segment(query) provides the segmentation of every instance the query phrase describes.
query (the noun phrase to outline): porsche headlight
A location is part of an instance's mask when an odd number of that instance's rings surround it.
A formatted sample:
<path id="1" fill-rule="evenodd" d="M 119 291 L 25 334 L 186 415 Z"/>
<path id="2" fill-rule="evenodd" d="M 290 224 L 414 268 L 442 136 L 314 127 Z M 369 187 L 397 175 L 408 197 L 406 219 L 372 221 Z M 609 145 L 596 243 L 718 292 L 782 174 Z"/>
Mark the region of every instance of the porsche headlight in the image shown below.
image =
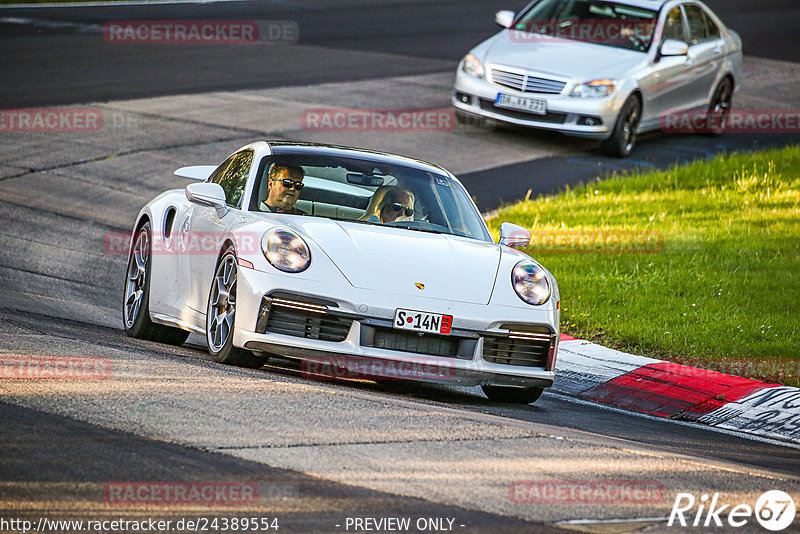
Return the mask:
<path id="1" fill-rule="evenodd" d="M 310 251 L 305 241 L 292 231 L 285 229 L 275 229 L 263 234 L 261 241 L 261 248 L 267 260 L 276 268 L 284 272 L 297 273 L 307 269 L 311 261 Z"/>
<path id="2" fill-rule="evenodd" d="M 607 79 L 599 79 L 576 85 L 569 95 L 573 97 L 590 98 L 599 98 L 606 97 L 613 93 L 616 84 L 613 80 Z"/>
<path id="3" fill-rule="evenodd" d="M 534 262 L 529 260 L 523 260 L 516 265 L 512 272 L 512 284 L 517 295 L 525 302 L 532 305 L 540 305 L 547 301 L 551 292 L 550 285 L 546 273 L 543 268 Z"/>
<path id="4" fill-rule="evenodd" d="M 473 77 L 480 78 L 484 78 L 484 68 L 481 62 L 471 52 L 464 57 L 462 67 L 462 71 L 468 75 Z"/>

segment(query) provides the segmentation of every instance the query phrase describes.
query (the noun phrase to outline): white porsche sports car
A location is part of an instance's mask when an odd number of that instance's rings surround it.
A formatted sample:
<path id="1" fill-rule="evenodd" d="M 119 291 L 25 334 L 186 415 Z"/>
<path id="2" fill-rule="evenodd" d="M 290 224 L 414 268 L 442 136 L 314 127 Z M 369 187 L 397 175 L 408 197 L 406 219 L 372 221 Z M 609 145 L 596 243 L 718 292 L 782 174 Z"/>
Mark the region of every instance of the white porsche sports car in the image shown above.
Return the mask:
<path id="1" fill-rule="evenodd" d="M 270 355 L 299 360 L 309 376 L 354 376 L 372 379 L 442 380 L 465 385 L 480 385 L 492 401 L 533 403 L 553 381 L 559 333 L 559 293 L 554 277 L 529 256 L 510 247 L 525 247 L 531 238 L 528 230 L 509 223 L 501 225 L 500 244 L 495 244 L 480 214 L 461 183 L 445 169 L 414 159 L 360 149 L 290 142 L 256 142 L 239 149 L 218 166 L 181 167 L 174 174 L 200 181 L 157 196 L 138 213 L 132 235 L 123 306 L 124 327 L 130 336 L 177 344 L 183 343 L 191 331 L 205 336 L 211 356 L 220 363 L 259 368 Z"/>

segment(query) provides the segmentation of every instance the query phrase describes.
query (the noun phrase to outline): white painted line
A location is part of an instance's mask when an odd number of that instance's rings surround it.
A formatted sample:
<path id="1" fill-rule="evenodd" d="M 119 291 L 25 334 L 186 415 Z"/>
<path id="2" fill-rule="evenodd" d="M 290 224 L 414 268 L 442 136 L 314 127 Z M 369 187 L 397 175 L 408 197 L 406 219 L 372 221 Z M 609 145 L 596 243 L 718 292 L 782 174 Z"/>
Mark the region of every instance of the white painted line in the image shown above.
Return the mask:
<path id="1" fill-rule="evenodd" d="M 26 25 L 51 29 L 74 29 L 81 33 L 103 33 L 103 28 L 101 25 L 66 21 L 59 21 L 46 19 L 22 17 L 0 17 L 0 23 Z"/>
<path id="2" fill-rule="evenodd" d="M 577 519 L 557 521 L 555 524 L 581 525 L 600 524 L 620 524 L 644 522 L 665 522 L 670 519 L 667 517 L 658 517 L 656 518 L 636 518 L 614 519 Z"/>

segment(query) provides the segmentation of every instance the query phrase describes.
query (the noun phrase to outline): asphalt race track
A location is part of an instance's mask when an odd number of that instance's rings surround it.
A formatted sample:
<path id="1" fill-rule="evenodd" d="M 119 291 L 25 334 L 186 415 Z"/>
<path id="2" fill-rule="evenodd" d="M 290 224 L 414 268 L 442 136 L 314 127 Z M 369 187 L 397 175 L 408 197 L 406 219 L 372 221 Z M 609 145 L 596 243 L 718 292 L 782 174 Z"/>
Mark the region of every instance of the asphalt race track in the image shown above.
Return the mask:
<path id="1" fill-rule="evenodd" d="M 4 8 L 0 15 L 0 106 L 5 109 L 108 101 L 169 95 L 344 83 L 408 75 L 443 73 L 450 79 L 457 62 L 467 50 L 496 31 L 493 14 L 500 9 L 522 7 L 506 0 L 484 2 L 452 1 L 333 0 L 273 1 L 100 7 Z M 491 164 L 492 175 L 465 173 L 459 175 L 485 211 L 526 195 L 548 194 L 567 184 L 590 181 L 612 172 L 655 166 L 660 168 L 718 153 L 797 143 L 796 136 L 769 133 L 726 136 L 722 139 L 694 136 L 687 142 L 683 135 L 650 135 L 640 140 L 635 154 L 625 162 L 600 156 L 593 142 L 570 140 L 568 159 L 558 155 L 531 170 L 526 166 Z M 712 0 L 707 3 L 743 36 L 747 56 L 763 60 L 743 82 L 754 89 L 744 98 L 738 94 L 734 105 L 741 109 L 797 109 L 796 70 L 789 73 L 773 61 L 795 61 L 800 55 L 800 45 L 794 35 L 800 8 L 795 0 L 772 0 L 768 3 Z M 104 23 L 125 20 L 240 20 L 297 22 L 300 37 L 297 45 L 207 46 L 110 45 L 100 40 Z M 546 158 L 539 145 L 560 146 L 564 140 L 560 135 L 504 128 L 516 140 L 531 147 L 526 159 Z M 438 93 L 435 106 L 449 107 L 449 89 Z M 404 105 L 417 109 L 427 102 L 411 98 Z M 385 100 L 374 107 L 384 109 L 391 100 Z M 361 101 L 352 106 L 367 107 Z M 535 171 L 535 183 L 528 180 Z"/>
<path id="2" fill-rule="evenodd" d="M 721 503 L 753 505 L 765 490 L 800 492 L 800 448 L 624 412 L 548 392 L 533 406 L 517 407 L 488 402 L 478 389 L 416 384 L 385 388 L 369 382 L 314 381 L 303 376 L 291 361 L 273 360 L 257 371 L 225 367 L 212 362 L 196 338 L 180 348 L 127 338 L 121 328 L 121 299 L 127 252 L 109 248 L 109 238 L 128 231 L 140 206 L 162 191 L 187 184 L 170 173 L 182 165 L 217 163 L 241 145 L 261 137 L 342 143 L 402 153 L 442 164 L 461 177 L 483 211 L 530 194 L 548 192 L 613 171 L 712 157 L 716 153 L 798 143 L 797 135 L 648 136 L 626 162 L 600 157 L 592 143 L 511 128 L 488 130 L 461 128 L 421 134 L 392 132 L 318 132 L 305 127 L 299 117 L 307 109 L 367 108 L 378 109 L 446 108 L 456 62 L 470 46 L 494 32 L 493 13 L 512 2 L 353 0 L 288 1 L 0 10 L 0 109 L 76 105 L 101 112 L 105 127 L 94 132 L 0 132 L 0 356 L 80 356 L 110 361 L 111 375 L 98 381 L 0 381 L 0 518 L 53 519 L 252 517 L 276 518 L 285 532 L 347 532 L 348 518 L 410 517 L 460 532 L 673 532 L 665 523 L 678 493 L 720 494 Z M 707 2 L 746 39 L 746 74 L 735 105 L 755 109 L 799 108 L 800 50 L 792 26 L 800 17 L 797 1 L 773 0 L 768 4 L 715 0 Z M 111 45 L 96 30 L 109 20 L 186 19 L 289 20 L 299 23 L 301 38 L 295 45 L 201 46 Z M 258 487 L 256 500 L 235 504 L 118 503 L 108 498 L 109 484 L 142 483 L 239 483 Z M 514 500 L 515 481 L 629 481 L 661 488 L 658 497 L 645 502 L 574 499 L 555 505 Z M 753 524 L 736 531 L 763 531 Z"/>
<path id="3" fill-rule="evenodd" d="M 0 36 L 4 45 L 0 51 L 0 101 L 4 107 L 17 107 L 91 102 L 221 90 L 247 89 L 357 80 L 439 71 L 451 68 L 473 46 L 496 31 L 493 14 L 500 9 L 520 9 L 525 2 L 506 0 L 470 1 L 312 0 L 304 1 L 252 1 L 192 4 L 74 8 L 67 6 L 43 9 L 7 8 L 0 11 Z M 289 57 L 280 49 L 263 46 L 163 47 L 136 45 L 98 47 L 94 34 L 107 22 L 122 20 L 291 20 L 299 23 L 301 44 L 325 50 L 323 54 L 294 50 Z M 705 2 L 723 16 L 723 20 L 742 35 L 748 56 L 795 62 L 800 55 L 800 45 L 794 37 L 800 15 L 800 6 L 793 0 L 748 1 L 712 0 Z M 369 60 L 378 53 L 394 55 L 393 61 Z M 30 24 L 10 23 L 8 19 L 33 19 Z"/>

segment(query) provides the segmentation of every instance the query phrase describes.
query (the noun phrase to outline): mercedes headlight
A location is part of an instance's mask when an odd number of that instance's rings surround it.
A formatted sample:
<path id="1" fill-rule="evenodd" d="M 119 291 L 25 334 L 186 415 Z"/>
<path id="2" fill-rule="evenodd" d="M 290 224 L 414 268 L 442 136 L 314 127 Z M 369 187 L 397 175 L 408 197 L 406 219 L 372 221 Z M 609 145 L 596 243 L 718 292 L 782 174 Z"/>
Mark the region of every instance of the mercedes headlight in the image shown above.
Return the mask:
<path id="1" fill-rule="evenodd" d="M 550 285 L 545 271 L 541 266 L 530 260 L 523 260 L 516 265 L 512 272 L 512 284 L 517 295 L 525 302 L 532 305 L 540 305 L 547 301 L 551 292 Z"/>
<path id="2" fill-rule="evenodd" d="M 285 229 L 275 229 L 263 234 L 261 241 L 261 247 L 264 255 L 271 265 L 284 272 L 297 273 L 307 269 L 311 261 L 311 256 L 309 248 L 304 240 L 292 231 Z"/>
<path id="3" fill-rule="evenodd" d="M 462 71 L 468 75 L 473 77 L 480 78 L 484 78 L 484 68 L 481 62 L 471 52 L 464 57 L 462 64 Z"/>
<path id="4" fill-rule="evenodd" d="M 599 98 L 606 97 L 612 94 L 615 88 L 616 84 L 613 80 L 607 79 L 599 79 L 576 85 L 571 92 L 569 96 L 585 98 Z"/>

